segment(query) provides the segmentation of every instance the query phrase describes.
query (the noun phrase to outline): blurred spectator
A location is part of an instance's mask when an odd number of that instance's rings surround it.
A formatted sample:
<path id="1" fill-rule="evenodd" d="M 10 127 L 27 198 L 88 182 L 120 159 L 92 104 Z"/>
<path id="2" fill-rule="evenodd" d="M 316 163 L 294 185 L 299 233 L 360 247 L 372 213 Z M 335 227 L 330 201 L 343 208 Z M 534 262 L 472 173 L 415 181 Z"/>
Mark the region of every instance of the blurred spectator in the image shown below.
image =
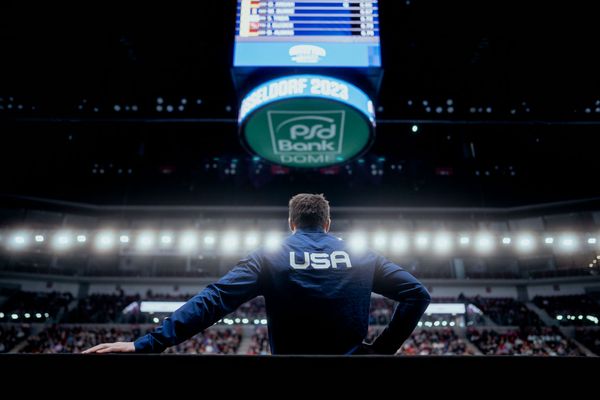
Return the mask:
<path id="1" fill-rule="evenodd" d="M 266 355 L 271 354 L 270 349 L 268 338 L 268 331 L 266 327 L 259 327 L 255 329 L 255 334 L 251 338 L 251 343 L 248 349 L 246 354 L 251 355 Z"/>
<path id="2" fill-rule="evenodd" d="M 76 326 L 70 326 L 52 325 L 38 334 L 30 336 L 27 340 L 27 345 L 19 353 L 79 353 L 88 348 L 100 343 L 123 341 L 131 341 L 138 337 L 141 333 L 140 328 L 117 328 L 113 327 L 99 328 Z"/>
<path id="3" fill-rule="evenodd" d="M 29 325 L 24 324 L 20 326 L 15 325 L 4 327 L 0 326 L 0 354 L 9 352 L 12 348 L 27 337 L 30 333 L 31 329 Z"/>
<path id="4" fill-rule="evenodd" d="M 106 327 L 73 326 L 53 325 L 36 335 L 30 336 L 27 340 L 27 344 L 19 353 L 79 353 L 88 348 L 100 343 L 123 341 L 133 341 L 142 334 L 141 328 L 132 326 Z M 220 354 L 235 354 L 241 342 L 242 336 L 241 331 L 231 330 L 220 331 L 209 329 L 187 341 L 167 350 L 166 353 L 176 353 L 199 354 L 203 353 Z M 143 333 L 147 333 L 151 329 L 147 329 Z"/>
<path id="5" fill-rule="evenodd" d="M 600 356 L 600 329 L 586 328 L 582 328 L 580 327 L 575 330 L 575 339 L 577 340 L 595 354 Z"/>
<path id="6" fill-rule="evenodd" d="M 171 354 L 237 354 L 243 336 L 241 328 L 237 328 L 233 330 L 229 329 L 221 330 L 209 329 L 176 346 L 167 349 L 164 353 Z"/>
<path id="7" fill-rule="evenodd" d="M 469 328 L 467 332 L 467 338 L 480 349 L 484 355 L 511 355 L 544 356 L 581 356 L 585 354 L 573 343 L 563 336 L 556 327 L 536 327 L 517 330 L 512 330 L 503 332 L 499 332 L 492 330 L 486 330 L 480 331 L 474 328 Z"/>
<path id="8" fill-rule="evenodd" d="M 475 354 L 468 348 L 466 341 L 458 337 L 452 329 L 444 328 L 446 329 L 421 329 L 415 330 L 398 351 L 395 355 L 405 355 L 409 356 L 420 355 L 471 355 Z M 368 343 L 372 343 L 379 334 L 381 329 L 370 327 L 366 340 Z"/>

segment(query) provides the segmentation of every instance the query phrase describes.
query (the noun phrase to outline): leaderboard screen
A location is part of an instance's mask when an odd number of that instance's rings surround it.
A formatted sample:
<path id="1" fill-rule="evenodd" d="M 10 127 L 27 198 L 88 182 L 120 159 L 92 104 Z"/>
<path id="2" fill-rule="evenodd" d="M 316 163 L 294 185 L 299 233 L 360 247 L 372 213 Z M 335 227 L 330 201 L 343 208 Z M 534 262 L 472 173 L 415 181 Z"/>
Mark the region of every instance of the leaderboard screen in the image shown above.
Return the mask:
<path id="1" fill-rule="evenodd" d="M 358 67 L 381 67 L 379 19 L 378 0 L 358 0 L 350 1 L 328 0 L 277 1 L 257 0 L 238 0 L 234 67 Z"/>

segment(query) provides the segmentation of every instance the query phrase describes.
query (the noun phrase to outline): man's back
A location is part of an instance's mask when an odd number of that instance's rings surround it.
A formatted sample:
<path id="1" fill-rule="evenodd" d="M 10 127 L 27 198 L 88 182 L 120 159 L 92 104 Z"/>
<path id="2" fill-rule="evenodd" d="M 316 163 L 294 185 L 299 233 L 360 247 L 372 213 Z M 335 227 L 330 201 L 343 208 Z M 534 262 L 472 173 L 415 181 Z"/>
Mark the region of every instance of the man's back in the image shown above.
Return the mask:
<path id="1" fill-rule="evenodd" d="M 258 252 L 262 266 L 262 291 L 265 297 L 269 324 L 270 343 L 273 353 L 298 354 L 346 354 L 353 351 L 362 341 L 367 334 L 370 300 L 377 257 L 370 252 L 362 255 L 353 253 L 343 241 L 318 229 L 298 230 L 284 241 L 280 249 L 271 253 L 263 251 Z"/>

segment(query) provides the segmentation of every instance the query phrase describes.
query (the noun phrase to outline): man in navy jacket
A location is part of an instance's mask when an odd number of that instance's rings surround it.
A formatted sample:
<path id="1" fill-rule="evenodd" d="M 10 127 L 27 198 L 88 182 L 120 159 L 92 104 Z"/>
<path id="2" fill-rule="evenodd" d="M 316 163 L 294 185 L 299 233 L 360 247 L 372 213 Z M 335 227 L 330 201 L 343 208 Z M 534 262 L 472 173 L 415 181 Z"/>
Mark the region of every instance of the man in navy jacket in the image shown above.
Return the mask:
<path id="1" fill-rule="evenodd" d="M 273 354 L 394 354 L 414 329 L 430 301 L 430 295 L 424 286 L 408 272 L 385 258 L 370 251 L 356 251 L 348 247 L 347 243 L 328 233 L 331 224 L 329 203 L 322 195 L 298 194 L 289 201 L 289 223 L 292 234 L 275 250 L 259 249 L 238 262 L 232 270 L 215 283 L 209 285 L 162 322 L 154 331 L 131 342 L 105 343 L 88 349 L 84 353 L 130 352 L 147 353 L 159 353 L 186 340 L 209 327 L 244 303 L 260 295 L 265 297 L 270 345 Z M 363 343 L 368 330 L 370 300 L 372 291 L 398 302 L 390 323 L 371 345 Z"/>

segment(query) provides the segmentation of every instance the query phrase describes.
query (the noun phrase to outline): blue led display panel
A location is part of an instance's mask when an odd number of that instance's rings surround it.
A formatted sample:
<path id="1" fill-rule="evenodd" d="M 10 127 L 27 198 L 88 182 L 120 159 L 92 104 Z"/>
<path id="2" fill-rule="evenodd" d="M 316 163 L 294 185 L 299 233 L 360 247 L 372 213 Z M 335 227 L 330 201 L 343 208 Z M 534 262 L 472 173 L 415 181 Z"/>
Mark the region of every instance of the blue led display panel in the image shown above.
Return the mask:
<path id="1" fill-rule="evenodd" d="M 278 1 L 256 0 L 238 0 L 234 62 L 235 67 L 344 67 L 367 68 L 381 67 L 379 19 L 378 0 L 359 0 L 351 1 L 329 0 Z"/>

